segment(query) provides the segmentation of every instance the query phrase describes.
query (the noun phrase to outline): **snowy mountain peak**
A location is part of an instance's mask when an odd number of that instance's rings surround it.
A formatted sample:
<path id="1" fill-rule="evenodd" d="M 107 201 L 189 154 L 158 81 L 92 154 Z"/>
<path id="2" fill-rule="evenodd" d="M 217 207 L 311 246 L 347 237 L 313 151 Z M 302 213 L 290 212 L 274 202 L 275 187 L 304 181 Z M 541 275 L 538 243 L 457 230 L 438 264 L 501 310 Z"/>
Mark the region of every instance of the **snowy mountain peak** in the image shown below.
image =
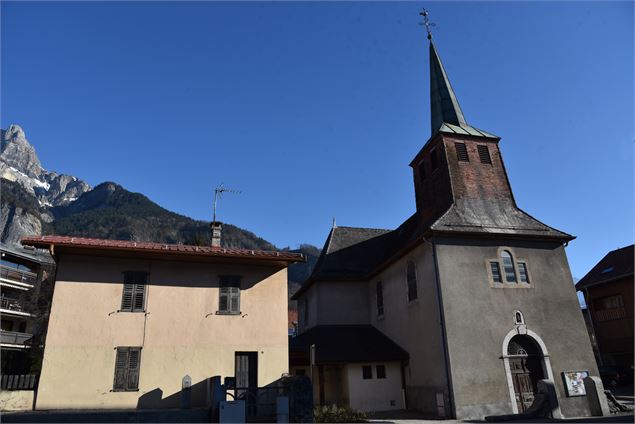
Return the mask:
<path id="1" fill-rule="evenodd" d="M 18 124 L 12 124 L 5 130 L 1 130 L 0 171 L 0 177 L 15 182 L 27 191 L 35 196 L 41 206 L 45 208 L 68 204 L 90 189 L 89 185 L 73 176 L 60 174 L 43 169 L 34 148 L 27 139 L 24 131 Z"/>

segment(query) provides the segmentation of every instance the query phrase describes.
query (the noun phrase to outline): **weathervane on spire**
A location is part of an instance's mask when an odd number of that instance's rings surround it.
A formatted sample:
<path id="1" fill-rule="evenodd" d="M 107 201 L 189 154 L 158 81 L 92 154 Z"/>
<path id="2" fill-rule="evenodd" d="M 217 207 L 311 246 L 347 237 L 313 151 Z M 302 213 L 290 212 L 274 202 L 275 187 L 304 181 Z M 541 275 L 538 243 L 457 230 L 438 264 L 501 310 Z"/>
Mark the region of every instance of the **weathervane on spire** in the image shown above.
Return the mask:
<path id="1" fill-rule="evenodd" d="M 422 25 L 426 27 L 427 35 L 428 33 L 427 37 L 430 41 L 432 38 L 432 28 L 436 27 L 436 25 L 434 22 L 430 22 L 429 17 L 429 13 L 425 8 L 418 14 L 423 17 L 424 21 L 418 24 Z"/>

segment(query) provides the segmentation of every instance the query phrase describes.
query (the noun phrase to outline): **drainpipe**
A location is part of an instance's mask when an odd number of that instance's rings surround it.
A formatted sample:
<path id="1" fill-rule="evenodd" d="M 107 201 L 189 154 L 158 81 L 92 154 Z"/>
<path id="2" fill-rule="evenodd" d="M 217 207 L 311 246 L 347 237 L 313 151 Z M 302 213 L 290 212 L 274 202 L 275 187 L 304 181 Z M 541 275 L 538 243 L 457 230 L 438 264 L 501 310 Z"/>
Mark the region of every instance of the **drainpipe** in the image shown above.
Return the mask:
<path id="1" fill-rule="evenodd" d="M 439 277 L 439 271 L 438 260 L 436 250 L 436 244 L 433 238 L 431 242 L 433 251 L 433 255 L 435 271 L 435 279 L 437 291 L 437 298 L 439 313 L 440 326 L 444 350 L 444 355 L 446 375 L 446 382 L 448 390 L 449 410 L 456 418 L 456 411 L 454 407 L 454 397 L 451 378 L 448 346 L 444 314 L 440 280 Z"/>

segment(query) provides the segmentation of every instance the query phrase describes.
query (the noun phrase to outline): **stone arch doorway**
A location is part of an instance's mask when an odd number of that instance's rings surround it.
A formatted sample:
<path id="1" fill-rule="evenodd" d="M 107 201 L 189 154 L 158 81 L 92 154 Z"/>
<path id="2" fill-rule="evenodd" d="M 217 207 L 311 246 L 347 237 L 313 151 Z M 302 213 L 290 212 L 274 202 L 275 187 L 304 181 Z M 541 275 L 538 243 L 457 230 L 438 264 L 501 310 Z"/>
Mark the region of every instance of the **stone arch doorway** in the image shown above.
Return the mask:
<path id="1" fill-rule="evenodd" d="M 511 378 L 514 389 L 514 399 L 519 412 L 524 412 L 530 407 L 534 400 L 537 389 L 537 385 L 538 381 L 545 378 L 542 365 L 542 353 L 539 346 L 529 337 L 525 335 L 516 335 L 510 341 L 508 345 L 508 350 Z"/>
<path id="2" fill-rule="evenodd" d="M 522 413 L 531 406 L 537 392 L 537 384 L 540 379 L 548 379 L 553 381 L 553 376 L 546 346 L 540 337 L 523 325 L 509 332 L 505 338 L 503 345 L 503 356 L 513 413 Z"/>

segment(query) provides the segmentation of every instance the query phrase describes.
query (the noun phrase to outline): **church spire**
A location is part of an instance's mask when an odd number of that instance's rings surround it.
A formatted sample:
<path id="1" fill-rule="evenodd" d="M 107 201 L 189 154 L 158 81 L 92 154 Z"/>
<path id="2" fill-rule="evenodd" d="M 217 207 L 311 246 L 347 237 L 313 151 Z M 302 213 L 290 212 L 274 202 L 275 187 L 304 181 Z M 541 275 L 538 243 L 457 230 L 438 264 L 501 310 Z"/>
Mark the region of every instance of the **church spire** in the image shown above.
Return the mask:
<path id="1" fill-rule="evenodd" d="M 444 68 L 431 36 L 429 34 L 430 44 L 430 89 L 431 111 L 431 128 L 432 134 L 441 127 L 444 122 L 450 124 L 461 126 L 467 124 L 457 99 Z"/>
<path id="2" fill-rule="evenodd" d="M 427 37 L 430 42 L 430 87 L 431 109 L 431 131 L 433 135 L 440 128 L 443 123 L 453 124 L 458 126 L 467 125 L 461 109 L 450 83 L 433 41 L 431 30 L 436 24 L 429 21 L 427 10 L 424 9 L 420 14 L 425 21 L 421 24 L 426 27 Z"/>

